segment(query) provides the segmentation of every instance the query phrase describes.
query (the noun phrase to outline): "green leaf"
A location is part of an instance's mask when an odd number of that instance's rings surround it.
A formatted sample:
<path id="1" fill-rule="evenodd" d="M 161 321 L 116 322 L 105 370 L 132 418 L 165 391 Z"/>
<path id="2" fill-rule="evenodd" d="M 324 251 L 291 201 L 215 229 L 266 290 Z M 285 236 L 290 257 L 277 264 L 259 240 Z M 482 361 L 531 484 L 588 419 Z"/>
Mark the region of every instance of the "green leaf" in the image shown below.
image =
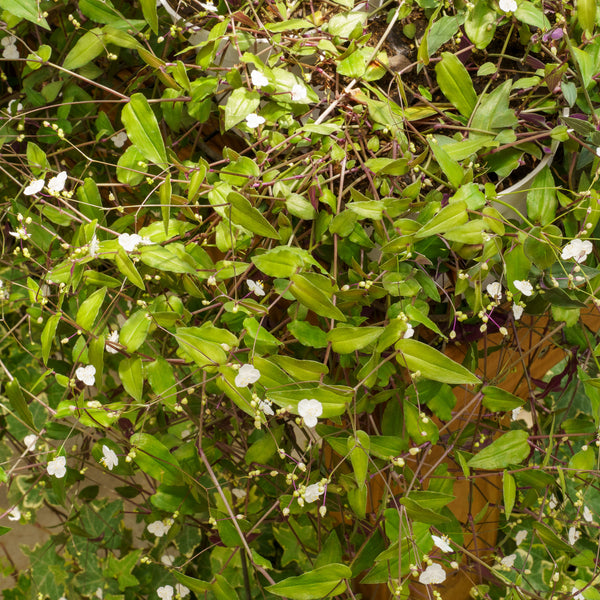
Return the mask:
<path id="1" fill-rule="evenodd" d="M 516 484 L 515 479 L 508 471 L 504 471 L 503 476 L 503 497 L 505 512 L 505 517 L 508 521 L 515 503 L 516 493 Z"/>
<path id="2" fill-rule="evenodd" d="M 347 438 L 347 450 L 353 469 L 357 485 L 361 488 L 365 486 L 368 470 L 370 440 L 368 434 L 362 430 L 358 430 L 355 437 L 351 436 Z"/>
<path id="3" fill-rule="evenodd" d="M 522 22 L 532 26 L 546 31 L 550 29 L 551 25 L 547 18 L 546 18 L 542 9 L 536 6 L 527 0 L 520 0 L 518 7 L 514 14 L 517 19 Z M 579 0 L 584 3 L 588 0 Z M 578 1 L 578 8 L 580 4 Z M 594 13 L 595 11 L 595 5 L 594 7 Z"/>
<path id="4" fill-rule="evenodd" d="M 36 144 L 30 141 L 27 145 L 26 153 L 28 166 L 36 177 L 42 175 L 50 166 L 45 152 Z"/>
<path id="5" fill-rule="evenodd" d="M 513 464 L 519 464 L 529 455 L 530 449 L 528 441 L 528 433 L 521 430 L 509 431 L 505 433 L 473 457 L 467 463 L 469 467 L 490 470 L 503 469 Z"/>
<path id="6" fill-rule="evenodd" d="M 10 404 L 16 415 L 27 425 L 34 430 L 36 429 L 33 420 L 33 418 L 28 405 L 23 395 L 19 383 L 15 378 L 5 384 L 4 389 L 6 395 L 10 401 Z"/>
<path id="7" fill-rule="evenodd" d="M 464 171 L 457 161 L 451 158 L 440 144 L 436 138 L 432 136 L 429 140 L 429 144 L 435 158 L 443 172 L 446 176 L 453 189 L 458 189 L 464 177 Z"/>
<path id="8" fill-rule="evenodd" d="M 467 204 L 461 200 L 447 205 L 443 208 L 418 231 L 414 235 L 415 239 L 422 239 L 439 233 L 443 233 L 448 230 L 468 222 Z"/>
<path id="9" fill-rule="evenodd" d="M 348 38 L 358 26 L 364 25 L 367 21 L 368 13 L 363 11 L 349 12 L 339 13 L 331 17 L 328 23 L 327 30 L 330 35 L 344 38 Z"/>
<path id="10" fill-rule="evenodd" d="M 549 527 L 544 524 L 534 520 L 533 524 L 533 528 L 541 540 L 551 547 L 567 555 L 573 554 L 573 548 L 561 540 Z"/>
<path id="11" fill-rule="evenodd" d="M 326 333 L 320 328 L 305 321 L 297 321 L 297 320 L 287 324 L 287 328 L 300 343 L 306 346 L 314 348 L 325 348 L 327 345 L 327 340 Z"/>
<path id="12" fill-rule="evenodd" d="M 336 596 L 344 593 L 346 589 L 346 582 L 343 580 L 352 577 L 352 570 L 344 564 L 334 563 L 316 569 L 295 577 L 290 577 L 266 588 L 268 592 L 280 596 L 286 597 L 292 600 L 315 600 L 332 596 Z"/>
<path id="13" fill-rule="evenodd" d="M 293 389 L 287 389 L 284 391 L 269 390 L 268 395 L 275 403 L 282 407 L 291 407 L 293 412 L 297 412 L 297 404 L 303 399 L 317 399 L 323 406 L 323 411 L 322 418 L 328 418 L 338 416 L 345 412 L 347 404 L 352 401 L 353 396 L 351 388 L 347 388 L 343 386 L 333 386 L 323 384 L 317 387 L 305 387 Z"/>
<path id="14" fill-rule="evenodd" d="M 40 26 L 47 30 L 51 30 L 46 20 L 42 15 L 40 9 L 40 4 L 38 0 L 0 0 L 0 8 L 4 9 L 10 14 L 29 21 L 36 25 Z"/>
<path id="15" fill-rule="evenodd" d="M 148 312 L 145 310 L 139 310 L 129 317 L 122 327 L 119 334 L 119 342 L 126 348 L 128 352 L 134 352 L 145 342 L 150 326 L 151 321 L 148 317 Z"/>
<path id="16" fill-rule="evenodd" d="M 265 218 L 260 211 L 256 208 L 243 196 L 237 192 L 230 192 L 227 197 L 227 201 L 231 206 L 231 210 L 227 211 L 228 215 L 232 222 L 243 227 L 251 232 L 261 236 L 279 240 L 279 234 Z"/>
<path id="17" fill-rule="evenodd" d="M 463 116 L 470 117 L 477 102 L 477 96 L 474 89 L 472 81 L 466 69 L 456 56 L 447 52 L 442 52 L 442 59 L 435 67 L 437 80 L 441 90 L 444 94 Z"/>
<path id="18" fill-rule="evenodd" d="M 225 106 L 225 130 L 228 130 L 237 125 L 249 115 L 255 112 L 260 103 L 260 97 L 259 92 L 251 91 L 244 87 L 239 87 L 232 92 Z"/>
<path id="19" fill-rule="evenodd" d="M 281 278 L 288 278 L 305 266 L 306 260 L 302 255 L 305 251 L 300 249 L 296 249 L 285 246 L 278 246 L 262 254 L 252 256 L 251 260 L 254 265 L 267 276 Z M 309 255 L 307 259 L 312 259 Z"/>
<path id="20" fill-rule="evenodd" d="M 141 153 L 148 161 L 160 164 L 167 164 L 167 158 L 164 144 L 157 120 L 145 96 L 141 93 L 137 93 L 132 95 L 129 103 L 123 108 L 121 117 L 129 138 Z"/>
<path id="21" fill-rule="evenodd" d="M 159 197 L 161 205 L 161 213 L 164 225 L 165 232 L 168 236 L 170 213 L 170 208 L 172 193 L 170 174 L 167 174 L 165 180 L 159 189 Z"/>
<path id="22" fill-rule="evenodd" d="M 508 411 L 524 405 L 524 400 L 503 389 L 493 386 L 485 386 L 482 390 L 484 397 L 482 401 L 483 406 L 493 412 Z"/>
<path id="23" fill-rule="evenodd" d="M 88 297 L 80 306 L 77 312 L 76 319 L 77 326 L 84 331 L 91 331 L 103 302 L 106 294 L 106 288 L 104 287 L 97 290 Z"/>
<path id="24" fill-rule="evenodd" d="M 334 305 L 325 291 L 310 281 L 304 275 L 296 274 L 291 277 L 290 292 L 300 303 L 317 314 L 324 317 L 331 318 L 341 321 L 346 321 L 344 314 Z"/>
<path id="25" fill-rule="evenodd" d="M 119 249 L 115 257 L 115 262 L 120 272 L 124 275 L 135 285 L 142 290 L 145 290 L 144 283 L 133 263 L 124 250 Z"/>
<path id="26" fill-rule="evenodd" d="M 201 367 L 219 364 L 223 364 L 227 362 L 227 355 L 220 344 L 210 339 L 210 334 L 205 328 L 195 327 L 177 328 L 176 333 L 176 338 L 179 345 L 178 354 L 194 362 Z"/>
<path id="27" fill-rule="evenodd" d="M 93 28 L 84 34 L 77 42 L 67 55 L 63 63 L 63 68 L 70 70 L 74 70 L 84 66 L 101 54 L 106 51 L 106 46 L 104 42 L 104 34 L 100 28 Z"/>
<path id="28" fill-rule="evenodd" d="M 398 362 L 413 372 L 420 371 L 424 378 L 451 384 L 477 384 L 481 383 L 477 377 L 464 367 L 453 361 L 437 350 L 426 344 L 412 339 L 401 339 L 396 344 L 396 348 L 401 352 L 397 356 Z"/>
<path id="29" fill-rule="evenodd" d="M 331 342 L 333 351 L 342 354 L 347 354 L 364 348 L 375 342 L 383 332 L 385 328 L 377 327 L 336 327 L 327 334 L 327 341 Z"/>
<path id="30" fill-rule="evenodd" d="M 158 481 L 168 484 L 175 485 L 182 483 L 181 469 L 177 460 L 161 442 L 152 435 L 144 433 L 136 433 L 131 437 L 130 442 L 135 451 L 136 457 L 133 459 L 140 469 Z"/>
<path id="31" fill-rule="evenodd" d="M 168 406 L 173 409 L 177 399 L 177 393 L 178 389 L 173 370 L 173 368 L 169 362 L 162 357 L 158 357 L 155 361 L 146 364 L 145 369 L 152 391 Z"/>
<path id="32" fill-rule="evenodd" d="M 154 33 L 158 35 L 158 25 L 157 4 L 155 0 L 140 0 L 142 11 L 144 18 Z"/>
<path id="33" fill-rule="evenodd" d="M 47 364 L 48 358 L 52 347 L 52 343 L 59 323 L 62 315 L 60 312 L 51 316 L 47 321 L 42 332 L 41 338 L 42 356 L 44 364 Z"/>
<path id="34" fill-rule="evenodd" d="M 167 272 L 176 273 L 188 273 L 192 274 L 196 273 L 196 269 L 192 265 L 194 261 L 191 256 L 187 255 L 190 260 L 190 262 L 181 259 L 174 251 L 177 247 L 174 243 L 168 246 L 163 246 L 157 245 L 140 247 L 140 258 L 141 262 L 155 269 Z M 180 245 L 184 255 L 185 257 L 185 249 Z"/>
<path id="35" fill-rule="evenodd" d="M 141 402 L 142 398 L 144 378 L 143 378 L 141 358 L 137 357 L 135 358 L 129 358 L 121 360 L 118 371 L 121 381 L 126 392 L 133 397 L 136 401 Z"/>
<path id="36" fill-rule="evenodd" d="M 450 518 L 440 513 L 424 506 L 417 500 L 413 499 L 411 495 L 400 499 L 400 503 L 405 506 L 408 516 L 413 520 L 420 523 L 437 524 L 442 524 L 450 522 Z"/>
<path id="37" fill-rule="evenodd" d="M 496 28 L 497 12 L 484 0 L 479 0 L 474 6 L 472 10 L 467 11 L 467 17 L 464 24 L 465 32 L 471 42 L 475 45 L 477 49 L 482 50 L 487 47 L 494 38 Z"/>
<path id="38" fill-rule="evenodd" d="M 528 218 L 532 221 L 538 222 L 543 226 L 551 223 L 554 219 L 558 202 L 556 194 L 556 188 L 553 176 L 550 169 L 547 165 L 535 177 L 527 194 L 527 210 Z"/>

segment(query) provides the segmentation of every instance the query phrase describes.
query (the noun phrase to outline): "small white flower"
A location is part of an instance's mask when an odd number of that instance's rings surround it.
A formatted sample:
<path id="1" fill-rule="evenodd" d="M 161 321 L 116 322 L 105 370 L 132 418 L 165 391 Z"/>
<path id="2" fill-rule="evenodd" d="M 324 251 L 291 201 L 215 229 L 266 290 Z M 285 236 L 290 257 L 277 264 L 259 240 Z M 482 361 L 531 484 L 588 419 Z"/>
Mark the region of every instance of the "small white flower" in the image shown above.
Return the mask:
<path id="1" fill-rule="evenodd" d="M 255 383 L 261 377 L 260 371 L 249 364 L 243 364 L 240 368 L 234 382 L 236 386 L 242 388 Z"/>
<path id="2" fill-rule="evenodd" d="M 108 353 L 113 354 L 117 354 L 118 350 L 111 344 L 119 344 L 119 330 L 112 330 L 106 339 L 105 348 Z"/>
<path id="3" fill-rule="evenodd" d="M 453 551 L 452 547 L 449 543 L 449 537 L 445 536 L 440 537 L 432 534 L 433 543 L 434 541 L 435 546 L 445 553 L 449 553 Z"/>
<path id="4" fill-rule="evenodd" d="M 304 491 L 303 496 L 305 502 L 310 503 L 317 501 L 323 492 L 319 489 L 320 487 L 318 483 L 310 485 L 306 487 Z"/>
<path id="5" fill-rule="evenodd" d="M 574 259 L 577 263 L 581 263 L 585 261 L 590 253 L 593 251 L 593 244 L 588 240 L 574 239 L 567 244 L 562 250 L 561 257 L 564 260 Z"/>
<path id="6" fill-rule="evenodd" d="M 553 510 L 555 509 L 558 503 L 558 500 L 554 494 L 552 494 L 549 500 L 548 504 L 550 509 Z"/>
<path id="7" fill-rule="evenodd" d="M 272 408 L 272 404 L 270 401 L 266 400 L 261 400 L 258 406 L 261 411 L 266 415 L 273 416 L 274 412 Z"/>
<path id="8" fill-rule="evenodd" d="M 100 600 L 104 599 L 103 598 L 103 589 L 100 587 L 98 587 L 95 592 L 95 596 Z"/>
<path id="9" fill-rule="evenodd" d="M 265 122 L 265 118 L 255 113 L 248 114 L 245 119 L 247 126 L 251 129 L 256 128 Z"/>
<path id="10" fill-rule="evenodd" d="M 600 157 L 600 147 L 597 147 L 595 152 L 598 157 Z"/>
<path id="11" fill-rule="evenodd" d="M 67 175 L 66 171 L 62 171 L 57 175 L 50 179 L 47 186 L 50 193 L 54 193 L 57 194 L 63 190 L 67 179 Z"/>
<path id="12" fill-rule="evenodd" d="M 487 285 L 486 290 L 489 296 L 496 302 L 500 302 L 502 298 L 502 285 L 498 282 L 494 282 Z"/>
<path id="13" fill-rule="evenodd" d="M 175 586 L 175 591 L 182 599 L 190 594 L 190 589 L 184 585 L 179 583 L 178 582 Z"/>
<path id="14" fill-rule="evenodd" d="M 590 509 L 586 506 L 584 504 L 583 511 L 583 515 L 582 515 L 584 520 L 589 523 L 592 523 L 594 518 L 592 513 Z"/>
<path id="15" fill-rule="evenodd" d="M 299 102 L 307 100 L 307 90 L 303 85 L 299 84 L 294 84 L 291 91 L 291 99 L 295 102 Z"/>
<path id="16" fill-rule="evenodd" d="M 13 115 L 19 113 L 23 109 L 23 105 L 15 99 L 14 99 L 9 102 L 8 106 L 8 110 L 11 115 Z"/>
<path id="17" fill-rule="evenodd" d="M 47 463 L 47 470 L 48 474 L 55 477 L 60 478 L 64 477 L 66 473 L 66 458 L 63 456 L 59 456 L 52 460 Z"/>
<path id="18" fill-rule="evenodd" d="M 574 545 L 580 537 L 581 533 L 577 530 L 575 526 L 573 526 L 569 528 L 568 535 L 568 541 L 570 545 Z"/>
<path id="19" fill-rule="evenodd" d="M 128 139 L 127 133 L 124 131 L 122 131 L 112 136 L 111 139 L 113 143 L 116 148 L 120 148 L 124 146 L 124 145 Z"/>
<path id="20" fill-rule="evenodd" d="M 441 565 L 437 563 L 433 563 L 426 568 L 419 576 L 419 582 L 426 585 L 429 584 L 438 584 L 443 583 L 446 579 L 446 575 L 445 571 Z"/>
<path id="21" fill-rule="evenodd" d="M 522 411 L 522 407 L 516 407 L 516 408 L 512 410 L 511 417 L 511 421 L 515 421 L 519 420 L 519 416 Z"/>
<path id="22" fill-rule="evenodd" d="M 576 586 L 573 586 L 571 590 L 571 594 L 573 595 L 573 600 L 585 600 L 585 598 L 583 595 Z"/>
<path id="23" fill-rule="evenodd" d="M 414 333 L 414 329 L 411 324 L 407 323 L 406 325 L 407 327 L 403 335 L 403 339 L 408 339 L 413 337 Z"/>
<path id="24" fill-rule="evenodd" d="M 261 72 L 257 70 L 253 70 L 251 74 L 251 78 L 252 84 L 255 88 L 259 89 L 269 84 L 268 78 Z"/>
<path id="25" fill-rule="evenodd" d="M 143 238 L 138 234 L 132 234 L 124 233 L 119 235 L 118 240 L 119 245 L 127 252 L 132 252 L 136 250 L 139 245 L 143 243 Z"/>
<path id="26" fill-rule="evenodd" d="M 33 452 L 36 448 L 36 443 L 39 437 L 35 434 L 30 434 L 26 436 L 25 436 L 23 440 L 24 443 L 28 452 Z"/>
<path id="27" fill-rule="evenodd" d="M 216 278 L 214 275 L 210 275 L 207 280 L 207 285 L 214 286 L 216 286 L 217 282 L 216 283 Z"/>
<path id="28" fill-rule="evenodd" d="M 9 44 L 4 47 L 2 54 L 4 59 L 11 60 L 16 60 L 20 58 L 20 54 L 15 44 Z"/>
<path id="29" fill-rule="evenodd" d="M 19 521 L 21 518 L 21 513 L 20 509 L 16 506 L 7 514 L 9 520 L 12 521 Z"/>
<path id="30" fill-rule="evenodd" d="M 264 287 L 262 281 L 254 281 L 248 278 L 247 283 L 249 290 L 257 296 L 260 297 L 265 295 Z"/>
<path id="31" fill-rule="evenodd" d="M 318 421 L 318 417 L 322 415 L 323 409 L 322 403 L 315 399 L 303 399 L 298 404 L 298 414 L 302 417 L 304 422 L 307 427 L 312 428 L 316 426 Z"/>
<path id="32" fill-rule="evenodd" d="M 513 567 L 516 557 L 516 553 L 515 555 L 514 553 L 504 557 L 500 560 L 501 565 L 502 565 L 509 568 Z"/>
<path id="33" fill-rule="evenodd" d="M 9 231 L 9 234 L 17 239 L 26 240 L 30 238 L 32 234 L 29 234 L 24 226 L 20 226 L 22 227 L 18 227 L 15 231 Z"/>
<path id="34" fill-rule="evenodd" d="M 100 245 L 100 243 L 95 233 L 94 233 L 88 245 L 88 254 L 93 257 L 96 257 L 98 253 Z"/>
<path id="35" fill-rule="evenodd" d="M 515 536 L 515 542 L 518 547 L 526 538 L 528 534 L 527 530 L 519 530 Z"/>
<path id="36" fill-rule="evenodd" d="M 519 320 L 524 312 L 524 308 L 521 306 L 517 304 L 513 304 L 512 306 L 512 310 L 513 314 L 515 320 Z"/>
<path id="37" fill-rule="evenodd" d="M 217 12 L 218 7 L 211 1 L 209 1 L 205 3 L 199 2 L 200 6 L 205 10 L 209 12 Z"/>
<path id="38" fill-rule="evenodd" d="M 172 523 L 167 524 L 163 521 L 157 520 L 147 525 L 147 530 L 151 533 L 158 537 L 161 537 L 168 533 Z"/>
<path id="39" fill-rule="evenodd" d="M 506 13 L 511 12 L 511 13 L 516 11 L 518 7 L 516 0 L 499 0 L 499 9 Z"/>
<path id="40" fill-rule="evenodd" d="M 28 186 L 25 187 L 23 194 L 28 196 L 36 194 L 40 192 L 43 188 L 45 183 L 45 179 L 37 179 L 39 180 L 34 180 L 30 182 Z"/>
<path id="41" fill-rule="evenodd" d="M 514 287 L 521 292 L 526 296 L 531 296 L 533 293 L 533 287 L 531 283 L 527 280 L 514 280 L 513 283 Z"/>
<path id="42" fill-rule="evenodd" d="M 17 39 L 14 35 L 10 35 L 3 37 L 1 41 L 0 39 L 0 44 L 5 47 L 10 45 L 14 45 L 16 43 Z"/>
<path id="43" fill-rule="evenodd" d="M 230 491 L 232 491 L 232 495 L 239 499 L 246 498 L 247 494 L 246 490 L 241 488 L 234 488 Z"/>
<path id="44" fill-rule="evenodd" d="M 171 554 L 163 554 L 161 558 L 161 562 L 165 565 L 167 566 L 171 566 L 173 565 L 175 560 L 175 556 Z"/>
<path id="45" fill-rule="evenodd" d="M 102 448 L 103 456 L 100 462 L 109 470 L 112 471 L 113 468 L 118 465 L 119 461 L 117 455 L 112 449 L 105 445 L 103 445 Z"/>
<path id="46" fill-rule="evenodd" d="M 85 385 L 92 386 L 95 384 L 95 376 L 96 370 L 93 365 L 88 365 L 84 367 L 78 367 L 75 372 L 76 378 L 80 381 L 82 381 Z"/>
<path id="47" fill-rule="evenodd" d="M 157 590 L 157 595 L 163 600 L 173 600 L 174 590 L 173 586 L 169 585 L 164 585 L 166 586 L 159 587 Z"/>

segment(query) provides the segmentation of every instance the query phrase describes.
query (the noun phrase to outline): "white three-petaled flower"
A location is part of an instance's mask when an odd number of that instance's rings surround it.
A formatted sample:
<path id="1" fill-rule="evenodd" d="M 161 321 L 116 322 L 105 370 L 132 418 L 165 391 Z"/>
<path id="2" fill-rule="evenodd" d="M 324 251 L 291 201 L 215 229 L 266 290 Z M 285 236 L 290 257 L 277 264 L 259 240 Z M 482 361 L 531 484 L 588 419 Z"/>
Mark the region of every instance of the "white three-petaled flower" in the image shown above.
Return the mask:
<path id="1" fill-rule="evenodd" d="M 498 282 L 494 282 L 487 285 L 486 290 L 489 296 L 495 301 L 500 302 L 502 298 L 502 285 Z"/>
<path id="2" fill-rule="evenodd" d="M 109 353 L 113 354 L 117 354 L 118 350 L 111 344 L 119 344 L 119 330 L 112 330 L 106 339 L 105 349 Z"/>
<path id="3" fill-rule="evenodd" d="M 262 281 L 254 281 L 248 278 L 247 283 L 249 290 L 257 296 L 265 296 L 264 287 Z"/>
<path id="4" fill-rule="evenodd" d="M 564 260 L 574 259 L 577 263 L 581 263 L 585 261 L 590 253 L 593 251 L 593 245 L 589 240 L 573 239 L 562 249 L 561 258 Z"/>
<path id="5" fill-rule="evenodd" d="M 11 509 L 11 511 L 7 514 L 9 520 L 12 521 L 19 521 L 21 518 L 21 513 L 20 508 L 16 506 Z"/>
<path id="6" fill-rule="evenodd" d="M 299 84 L 294 84 L 291 90 L 291 97 L 292 101 L 299 102 L 307 100 L 307 90 L 303 85 Z"/>
<path id="7" fill-rule="evenodd" d="M 112 136 L 111 140 L 116 148 L 122 148 L 125 143 L 128 139 L 127 133 L 124 131 L 122 131 Z"/>
<path id="8" fill-rule="evenodd" d="M 268 85 L 269 81 L 265 75 L 261 72 L 257 70 L 253 70 L 251 74 L 251 79 L 252 83 L 255 88 L 259 89 L 267 85 Z"/>
<path id="9" fill-rule="evenodd" d="M 446 573 L 441 565 L 437 563 L 433 563 L 426 568 L 419 576 L 419 582 L 426 585 L 429 584 L 438 584 L 443 583 L 446 579 Z"/>
<path id="10" fill-rule="evenodd" d="M 298 404 L 298 413 L 302 418 L 307 427 L 312 428 L 316 426 L 318 421 L 318 417 L 322 415 L 323 409 L 322 403 L 315 399 L 303 399 Z"/>
<path id="11" fill-rule="evenodd" d="M 157 590 L 157 595 L 163 600 L 172 600 L 174 592 L 174 590 L 173 586 L 169 585 L 164 585 L 166 586 L 159 587 Z"/>
<path id="12" fill-rule="evenodd" d="M 43 188 L 45 183 L 45 179 L 38 179 L 30 182 L 25 188 L 23 192 L 24 195 L 33 195 L 39 193 Z"/>
<path id="13" fill-rule="evenodd" d="M 158 520 L 147 525 L 147 530 L 151 533 L 158 537 L 164 536 L 169 530 L 171 526 L 172 522 L 170 519 L 168 523 Z"/>
<path id="14" fill-rule="evenodd" d="M 103 444 L 102 448 L 103 456 L 101 461 L 108 470 L 112 470 L 115 466 L 117 466 L 119 461 L 117 456 L 115 452 L 107 446 Z"/>
<path id="15" fill-rule="evenodd" d="M 240 368 L 234 382 L 236 386 L 242 388 L 255 383 L 261 377 L 260 371 L 249 364 L 243 364 Z"/>
<path id="16" fill-rule="evenodd" d="M 303 494 L 303 498 L 305 502 L 310 503 L 314 502 L 319 499 L 320 495 L 324 492 L 320 489 L 320 485 L 317 483 L 309 485 L 305 488 Z"/>
<path id="17" fill-rule="evenodd" d="M 513 284 L 516 289 L 521 292 L 526 296 L 531 296 L 533 293 L 533 287 L 531 283 L 527 280 L 513 280 Z"/>
<path id="18" fill-rule="evenodd" d="M 77 379 L 81 381 L 86 385 L 93 386 L 95 382 L 95 376 L 96 370 L 93 365 L 88 365 L 84 367 L 77 367 L 75 374 Z"/>
<path id="19" fill-rule="evenodd" d="M 432 538 L 435 545 L 437 547 L 445 553 L 449 553 L 453 551 L 451 546 L 449 543 L 449 537 L 445 536 L 440 537 L 432 534 Z"/>
<path id="20" fill-rule="evenodd" d="M 38 437 L 36 434 L 28 434 L 28 435 L 24 437 L 23 441 L 25 445 L 28 452 L 32 452 L 35 450 Z"/>
<path id="21" fill-rule="evenodd" d="M 47 470 L 48 474 L 55 477 L 60 478 L 64 477 L 66 473 L 66 458 L 63 456 L 59 456 L 52 460 L 47 463 Z"/>
<path id="22" fill-rule="evenodd" d="M 499 8 L 504 12 L 515 12 L 518 8 L 518 6 L 516 0 L 499 0 Z"/>
<path id="23" fill-rule="evenodd" d="M 148 243 L 138 234 L 132 234 L 124 233 L 119 235 L 118 240 L 119 245 L 127 252 L 131 252 L 135 251 L 140 244 Z"/>
<path id="24" fill-rule="evenodd" d="M 48 184 L 48 188 L 49 192 L 53 193 L 57 193 L 61 192 L 64 188 L 67 179 L 67 175 L 66 171 L 62 171 L 57 175 L 49 180 Z"/>
<path id="25" fill-rule="evenodd" d="M 264 123 L 265 123 L 265 118 L 255 113 L 248 114 L 245 119 L 247 126 L 251 129 L 256 128 Z"/>

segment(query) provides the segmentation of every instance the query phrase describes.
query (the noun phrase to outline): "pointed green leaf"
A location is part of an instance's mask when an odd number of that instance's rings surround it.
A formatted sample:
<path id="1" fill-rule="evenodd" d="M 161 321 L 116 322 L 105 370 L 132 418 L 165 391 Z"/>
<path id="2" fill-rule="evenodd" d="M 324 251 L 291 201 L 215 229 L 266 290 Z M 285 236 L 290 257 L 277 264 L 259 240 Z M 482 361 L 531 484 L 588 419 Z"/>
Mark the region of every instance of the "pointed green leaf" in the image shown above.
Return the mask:
<path id="1" fill-rule="evenodd" d="M 508 471 L 504 471 L 503 478 L 503 497 L 505 512 L 505 517 L 508 521 L 515 503 L 516 493 L 516 484 L 515 479 Z"/>
<path id="2" fill-rule="evenodd" d="M 304 275 L 296 274 L 291 277 L 290 292 L 300 303 L 317 314 L 324 317 L 331 318 L 341 321 L 346 321 L 344 314 L 336 307 L 325 292 L 310 281 Z"/>
<path id="3" fill-rule="evenodd" d="M 141 402 L 142 398 L 144 378 L 143 378 L 141 357 L 122 359 L 118 368 L 119 376 L 126 392 L 133 397 L 136 401 Z"/>
<path id="4" fill-rule="evenodd" d="M 88 297 L 80 306 L 77 312 L 76 321 L 78 327 L 85 331 L 91 331 L 103 302 L 106 294 L 106 288 L 104 287 L 97 290 Z"/>
<path id="5" fill-rule="evenodd" d="M 32 415 L 20 387 L 19 382 L 15 379 L 6 383 L 4 387 L 5 393 L 9 400 L 12 408 L 20 419 L 32 429 L 36 429 L 34 424 Z"/>
<path id="6" fill-rule="evenodd" d="M 40 9 L 40 4 L 38 0 L 0 0 L 0 7 L 12 15 L 28 20 L 35 25 L 39 25 L 45 29 L 50 30 L 50 28 Z"/>
<path id="7" fill-rule="evenodd" d="M 165 180 L 159 189 L 159 195 L 161 206 L 161 211 L 165 232 L 168 236 L 169 223 L 170 215 L 170 206 L 171 202 L 172 190 L 170 174 L 167 174 Z"/>
<path id="8" fill-rule="evenodd" d="M 52 344 L 57 327 L 62 315 L 60 312 L 51 316 L 46 323 L 42 332 L 41 338 L 42 356 L 44 364 L 47 364 L 48 358 L 51 350 Z"/>
<path id="9" fill-rule="evenodd" d="M 506 411 L 512 410 L 523 405 L 524 404 L 524 400 L 503 389 L 493 386 L 487 386 L 482 390 L 484 397 L 482 401 L 483 406 L 493 412 Z"/>
<path id="10" fill-rule="evenodd" d="M 228 130 L 235 126 L 245 119 L 248 115 L 254 113 L 260 104 L 260 95 L 255 91 L 251 91 L 242 86 L 233 91 L 225 106 L 225 130 Z"/>
<path id="11" fill-rule="evenodd" d="M 477 98 L 470 75 L 464 66 L 456 56 L 447 52 L 443 52 L 441 61 L 437 64 L 435 68 L 437 80 L 441 90 L 444 94 L 463 116 L 469 117 L 473 111 L 477 101 Z"/>
<path id="12" fill-rule="evenodd" d="M 362 430 L 358 430 L 355 437 L 349 436 L 347 439 L 347 448 L 357 484 L 361 488 L 365 486 L 368 470 L 370 442 L 368 434 Z"/>
<path id="13" fill-rule="evenodd" d="M 397 357 L 398 362 L 413 372 L 420 371 L 424 378 L 451 384 L 477 384 L 481 383 L 477 377 L 464 367 L 455 362 L 437 350 L 426 344 L 412 339 L 402 339 L 397 342 L 396 347 L 400 352 Z"/>
<path id="14" fill-rule="evenodd" d="M 124 275 L 135 285 L 140 289 L 145 290 L 144 284 L 142 279 L 130 258 L 129 258 L 124 250 L 119 249 L 119 250 L 115 257 L 115 262 L 120 272 Z"/>
<path id="15" fill-rule="evenodd" d="M 158 35 L 158 26 L 157 3 L 155 0 L 140 0 L 142 11 L 144 18 L 154 33 Z"/>
<path id="16" fill-rule="evenodd" d="M 101 28 L 93 28 L 84 34 L 77 42 L 74 47 L 70 50 L 63 63 L 63 68 L 70 70 L 77 69 L 86 65 L 95 58 L 106 51 L 106 46 L 104 42 L 104 36 Z"/>
<path id="17" fill-rule="evenodd" d="M 295 577 L 290 577 L 266 588 L 271 593 L 280 596 L 286 597 L 292 600 L 315 600 L 332 596 L 343 594 L 346 589 L 346 584 L 344 580 L 352 577 L 352 570 L 344 564 L 334 563 L 316 569 Z"/>
<path id="18" fill-rule="evenodd" d="M 327 341 L 331 342 L 333 351 L 342 354 L 350 353 L 364 348 L 376 341 L 385 329 L 381 327 L 336 327 L 327 334 Z"/>
<path id="19" fill-rule="evenodd" d="M 176 485 L 182 483 L 181 469 L 177 460 L 169 451 L 166 446 L 153 436 L 145 433 L 136 433 L 131 437 L 130 442 L 135 451 L 136 456 L 134 460 L 141 470 L 160 482 L 172 485 Z"/>
<path id="20" fill-rule="evenodd" d="M 279 234 L 265 218 L 260 211 L 256 208 L 243 196 L 237 192 L 232 192 L 227 195 L 227 200 L 231 206 L 231 210 L 227 211 L 228 215 L 232 222 L 243 227 L 251 232 L 261 236 L 279 240 Z"/>
<path id="21" fill-rule="evenodd" d="M 126 348 L 128 352 L 135 352 L 144 342 L 148 333 L 150 325 L 150 321 L 146 310 L 138 310 L 125 322 L 120 331 L 119 336 L 119 342 Z"/>
<path id="22" fill-rule="evenodd" d="M 512 464 L 519 464 L 529 455 L 530 449 L 528 441 L 528 433 L 521 430 L 516 430 L 507 432 L 493 442 L 468 461 L 468 466 L 472 468 L 486 469 L 490 470 L 503 469 Z"/>
<path id="23" fill-rule="evenodd" d="M 122 120 L 127 132 L 128 137 L 147 160 L 159 164 L 163 164 L 167 163 L 167 157 L 163 139 L 158 124 L 156 117 L 149 104 L 145 96 L 140 93 L 137 93 L 132 95 L 129 103 L 125 105 L 122 111 Z"/>

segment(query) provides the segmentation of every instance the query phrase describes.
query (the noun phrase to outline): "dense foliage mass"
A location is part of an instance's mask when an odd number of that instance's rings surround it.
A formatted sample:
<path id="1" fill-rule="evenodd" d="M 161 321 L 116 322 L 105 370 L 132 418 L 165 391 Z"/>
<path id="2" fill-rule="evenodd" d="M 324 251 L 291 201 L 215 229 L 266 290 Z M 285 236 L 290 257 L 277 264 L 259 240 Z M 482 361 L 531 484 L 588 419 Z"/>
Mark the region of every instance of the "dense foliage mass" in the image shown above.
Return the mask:
<path id="1" fill-rule="evenodd" d="M 15 575 L 5 600 L 180 598 L 434 598 L 598 598 L 600 499 L 598 476 L 600 275 L 595 247 L 600 215 L 599 13 L 595 1 L 392 0 L 381 5 L 350 0 L 245 1 L 0 0 L 0 173 L 2 224 L 0 279 L 1 480 L 8 491 L 1 534 L 37 520 L 40 509 L 50 507 L 60 522 L 44 543 L 25 550 L 34 568 Z"/>

